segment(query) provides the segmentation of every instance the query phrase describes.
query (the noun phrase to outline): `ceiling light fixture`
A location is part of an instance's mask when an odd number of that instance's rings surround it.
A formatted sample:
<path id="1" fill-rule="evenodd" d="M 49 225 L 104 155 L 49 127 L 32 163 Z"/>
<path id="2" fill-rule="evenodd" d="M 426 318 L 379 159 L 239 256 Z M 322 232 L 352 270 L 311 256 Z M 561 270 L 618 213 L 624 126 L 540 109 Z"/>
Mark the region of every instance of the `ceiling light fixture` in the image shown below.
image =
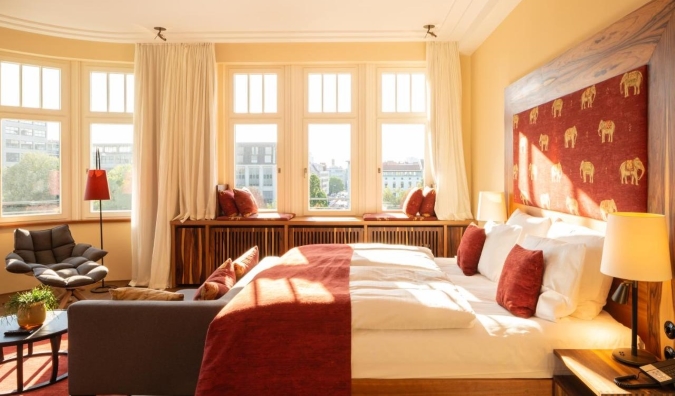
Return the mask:
<path id="1" fill-rule="evenodd" d="M 157 30 L 157 34 L 154 39 L 159 38 L 164 41 L 166 41 L 166 39 L 161 32 L 166 31 L 166 28 L 160 27 L 154 27 L 155 30 Z"/>
<path id="2" fill-rule="evenodd" d="M 424 25 L 423 28 L 427 29 L 426 33 L 424 38 L 425 38 L 429 35 L 433 36 L 435 39 L 437 36 L 433 31 L 432 33 L 431 29 L 435 28 L 435 25 L 428 24 L 430 25 Z"/>

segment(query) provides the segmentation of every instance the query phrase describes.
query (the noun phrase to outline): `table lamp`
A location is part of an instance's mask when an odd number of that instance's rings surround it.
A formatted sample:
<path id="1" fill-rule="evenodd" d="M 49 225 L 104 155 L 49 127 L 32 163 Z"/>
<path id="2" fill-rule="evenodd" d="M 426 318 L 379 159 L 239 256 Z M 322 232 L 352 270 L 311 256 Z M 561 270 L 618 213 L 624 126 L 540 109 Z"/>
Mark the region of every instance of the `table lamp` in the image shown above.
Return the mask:
<path id="1" fill-rule="evenodd" d="M 480 221 L 487 221 L 502 222 L 506 220 L 506 215 L 505 196 L 503 192 L 491 191 L 481 191 L 479 194 L 478 206 L 476 219 Z"/>
<path id="2" fill-rule="evenodd" d="M 612 354 L 616 360 L 629 365 L 638 366 L 652 363 L 658 360 L 655 356 L 647 351 L 637 349 L 637 341 L 638 281 L 660 282 L 672 279 L 668 234 L 665 216 L 657 214 L 641 213 L 615 212 L 608 216 L 600 269 L 602 273 L 624 280 L 617 289 L 612 296 L 612 300 L 618 303 L 625 304 L 628 298 L 628 288 L 632 286 L 632 321 L 631 348 L 616 348 Z"/>

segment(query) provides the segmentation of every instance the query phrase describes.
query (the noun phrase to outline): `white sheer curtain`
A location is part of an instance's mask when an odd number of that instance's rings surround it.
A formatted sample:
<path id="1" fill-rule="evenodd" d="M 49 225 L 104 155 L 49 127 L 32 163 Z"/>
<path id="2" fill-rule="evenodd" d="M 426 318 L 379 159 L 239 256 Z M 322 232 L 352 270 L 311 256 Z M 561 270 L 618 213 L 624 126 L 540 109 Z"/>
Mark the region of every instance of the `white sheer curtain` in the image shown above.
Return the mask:
<path id="1" fill-rule="evenodd" d="M 137 44 L 135 58 L 135 104 L 134 123 L 133 196 L 131 225 L 132 251 L 132 286 L 146 286 L 159 289 L 168 288 L 170 279 L 170 221 L 174 219 L 212 219 L 215 215 L 215 186 L 217 182 L 216 113 L 216 67 L 214 45 L 201 44 Z"/>
<path id="2" fill-rule="evenodd" d="M 461 117 L 461 105 L 462 93 L 459 51 L 455 42 L 428 42 L 426 48 L 426 56 L 429 87 L 429 128 L 427 132 L 427 156 L 430 160 L 428 166 L 425 166 L 425 185 L 434 184 L 436 191 L 435 211 L 439 219 L 446 220 L 472 219 L 462 140 Z"/>

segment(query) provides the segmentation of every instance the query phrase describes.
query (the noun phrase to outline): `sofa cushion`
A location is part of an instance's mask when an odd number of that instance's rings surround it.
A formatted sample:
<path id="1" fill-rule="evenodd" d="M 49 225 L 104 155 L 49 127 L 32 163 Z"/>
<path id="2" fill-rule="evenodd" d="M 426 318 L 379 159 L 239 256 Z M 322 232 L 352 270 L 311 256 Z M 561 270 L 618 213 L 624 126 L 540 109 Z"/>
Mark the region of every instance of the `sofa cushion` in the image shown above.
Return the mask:
<path id="1" fill-rule="evenodd" d="M 254 246 L 235 260 L 233 262 L 236 279 L 237 281 L 241 279 L 245 274 L 258 264 L 259 260 L 259 250 L 257 246 Z"/>
<path id="2" fill-rule="evenodd" d="M 110 289 L 109 291 L 112 297 L 112 300 L 146 300 L 169 301 L 180 301 L 184 299 L 184 294 L 147 288 L 125 287 L 120 287 L 122 288 Z"/>
<path id="3" fill-rule="evenodd" d="M 232 260 L 228 258 L 223 264 L 214 271 L 198 289 L 194 296 L 194 300 L 211 300 L 220 298 L 224 295 L 233 287 L 236 282 L 236 274 L 234 268 L 234 264 Z"/>

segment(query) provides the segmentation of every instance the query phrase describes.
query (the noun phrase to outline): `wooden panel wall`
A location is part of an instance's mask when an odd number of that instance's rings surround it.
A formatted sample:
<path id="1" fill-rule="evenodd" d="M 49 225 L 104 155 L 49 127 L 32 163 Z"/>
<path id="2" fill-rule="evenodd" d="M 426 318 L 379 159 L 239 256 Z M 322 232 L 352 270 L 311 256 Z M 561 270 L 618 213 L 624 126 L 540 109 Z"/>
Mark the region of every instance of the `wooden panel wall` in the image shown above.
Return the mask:
<path id="1" fill-rule="evenodd" d="M 675 229 L 675 204 L 669 191 L 674 184 L 675 173 L 674 154 L 675 144 L 673 140 L 675 112 L 675 0 L 654 0 L 538 69 L 510 85 L 505 92 L 505 188 L 510 206 L 513 207 L 512 175 L 513 167 L 513 115 L 527 109 L 646 64 L 649 64 L 649 173 L 649 212 L 665 214 L 668 219 L 671 238 L 671 258 L 674 257 L 672 239 Z M 660 318 L 659 311 L 661 300 L 661 283 L 643 283 L 639 283 L 639 333 L 651 352 L 660 354 L 660 341 L 661 323 L 667 319 L 673 319 L 673 308 L 669 307 L 670 318 Z M 609 303 L 608 307 L 619 320 L 630 317 L 630 306 L 615 306 Z M 671 293 L 675 299 L 675 285 Z M 630 327 L 630 320 L 622 322 Z"/>

